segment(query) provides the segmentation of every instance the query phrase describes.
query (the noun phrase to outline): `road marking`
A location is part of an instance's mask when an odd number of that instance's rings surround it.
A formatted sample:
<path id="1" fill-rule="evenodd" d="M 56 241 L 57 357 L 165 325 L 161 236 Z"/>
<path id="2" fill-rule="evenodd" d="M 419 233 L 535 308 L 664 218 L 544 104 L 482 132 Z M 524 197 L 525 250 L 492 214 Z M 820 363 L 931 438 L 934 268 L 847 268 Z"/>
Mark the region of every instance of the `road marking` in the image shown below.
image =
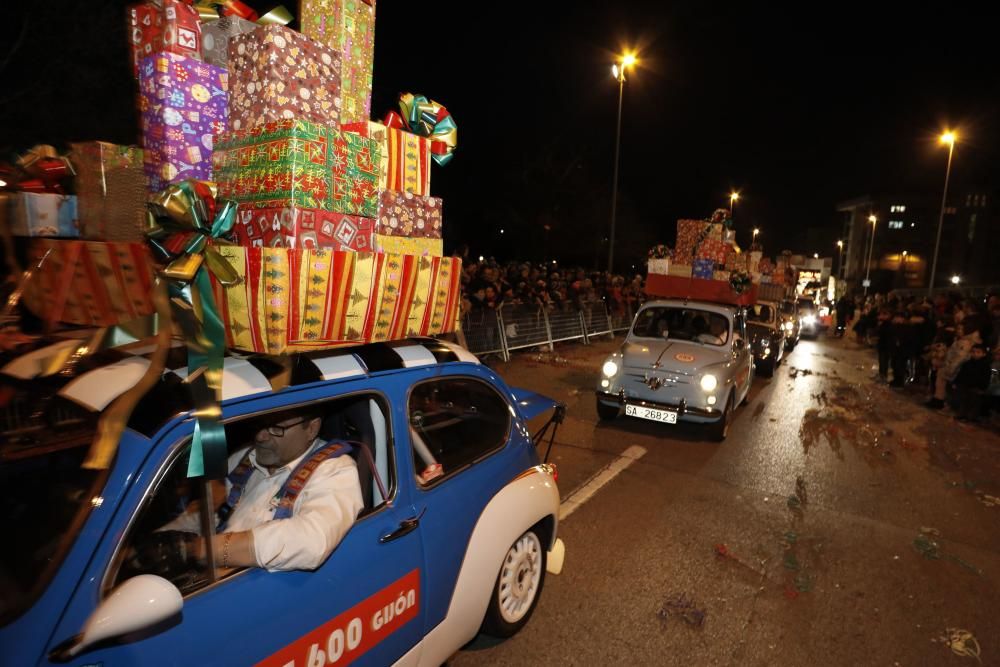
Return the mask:
<path id="1" fill-rule="evenodd" d="M 645 455 L 648 451 L 640 446 L 633 445 L 626 449 L 622 454 L 599 471 L 587 482 L 570 493 L 560 506 L 559 520 L 564 520 L 578 508 L 586 502 L 598 491 L 615 477 Z"/>

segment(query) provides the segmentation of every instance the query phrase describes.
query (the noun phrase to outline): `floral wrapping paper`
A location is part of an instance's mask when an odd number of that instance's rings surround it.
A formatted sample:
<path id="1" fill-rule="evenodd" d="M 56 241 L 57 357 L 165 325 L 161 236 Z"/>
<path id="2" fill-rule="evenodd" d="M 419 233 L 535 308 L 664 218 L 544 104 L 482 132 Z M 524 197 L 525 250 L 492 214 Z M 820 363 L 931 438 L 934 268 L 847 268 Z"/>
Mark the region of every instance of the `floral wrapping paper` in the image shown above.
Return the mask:
<path id="1" fill-rule="evenodd" d="M 10 233 L 16 236 L 41 237 L 79 237 L 78 216 L 78 197 L 49 193 L 14 192 L 9 195 L 8 223 L 10 227 Z"/>
<path id="2" fill-rule="evenodd" d="M 151 192 L 158 192 L 169 184 L 188 179 L 210 180 L 213 136 L 225 128 L 228 75 L 224 69 L 171 53 L 160 53 L 142 61 L 139 74 L 141 123 L 145 168 Z"/>
<path id="3" fill-rule="evenodd" d="M 80 233 L 83 238 L 112 241 L 143 241 L 146 224 L 147 178 L 144 171 L 142 150 L 134 146 L 126 146 L 97 141 L 71 144 L 70 158 L 76 171 L 75 182 Z"/>
<path id="4" fill-rule="evenodd" d="M 127 10 L 130 38 L 130 47 L 134 72 L 138 76 L 141 61 L 159 52 L 169 52 L 201 61 L 202 36 L 198 12 L 190 3 L 183 0 L 152 0 L 129 6 Z"/>
<path id="5" fill-rule="evenodd" d="M 380 198 L 377 233 L 386 235 L 417 238 L 429 238 L 438 239 L 442 238 L 442 199 L 434 197 L 426 197 L 387 190 L 380 193 Z"/>
<path id="6" fill-rule="evenodd" d="M 439 257 L 443 256 L 443 241 L 439 238 L 414 238 L 398 236 L 393 236 L 376 233 L 374 239 L 375 251 L 381 253 L 410 254 L 408 255 Z"/>
<path id="7" fill-rule="evenodd" d="M 730 247 L 722 241 L 710 237 L 705 239 L 698 245 L 696 257 L 699 259 L 708 259 L 718 264 L 725 264 L 727 257 L 727 252 Z"/>
<path id="8" fill-rule="evenodd" d="M 375 15 L 375 0 L 302 0 L 300 4 L 299 21 L 303 33 L 309 37 L 328 46 L 340 55 L 340 91 L 342 102 L 341 121 L 345 123 L 367 121 L 370 117 L 374 45 Z"/>
<path id="9" fill-rule="evenodd" d="M 154 269 L 152 259 L 145 245 L 141 243 L 38 240 L 31 245 L 30 253 L 35 263 L 49 252 L 42 266 L 25 285 L 24 303 L 31 311 L 47 322 L 60 322 L 89 326 L 111 326 L 156 312 L 152 294 Z"/>
<path id="10" fill-rule="evenodd" d="M 235 36 L 253 31 L 259 27 L 257 23 L 235 16 L 227 15 L 215 20 L 209 21 L 202 25 L 202 58 L 205 62 L 228 69 L 229 65 L 228 45 L 230 40 Z"/>
<path id="11" fill-rule="evenodd" d="M 325 127 L 302 120 L 283 120 L 265 124 L 248 131 L 228 132 L 219 136 L 213 158 L 214 178 L 218 183 L 220 197 L 236 200 L 244 207 L 259 208 L 280 208 L 288 206 L 317 209 L 375 218 L 378 212 L 378 168 L 380 153 L 378 142 L 353 133 Z"/>
<path id="12" fill-rule="evenodd" d="M 341 104 L 339 75 L 340 67 L 340 54 L 325 45 L 283 26 L 268 25 L 234 37 L 229 42 L 230 79 L 229 114 L 229 128 L 233 130 L 247 130 L 271 121 L 286 119 L 300 119 L 323 125 L 336 125 L 340 119 Z"/>
<path id="13" fill-rule="evenodd" d="M 696 243 L 701 240 L 702 244 L 709 239 L 721 241 L 721 225 L 715 225 L 703 220 L 695 220 L 679 219 L 677 223 L 677 232 L 674 257 L 678 260 L 692 258 Z"/>
<path id="14" fill-rule="evenodd" d="M 271 354 L 319 349 L 451 332 L 456 330 L 460 299 L 461 262 L 453 258 L 432 258 L 390 254 L 343 252 L 320 249 L 248 248 L 240 246 L 222 246 L 219 250 L 243 279 L 228 287 L 212 282 L 226 327 L 226 345 L 234 349 Z"/>
<path id="15" fill-rule="evenodd" d="M 714 278 L 714 264 L 713 260 L 707 259 L 694 259 L 692 266 L 692 277 L 697 278 L 708 279 L 710 280 Z"/>
<path id="16" fill-rule="evenodd" d="M 234 238 L 238 244 L 251 247 L 323 248 L 345 251 L 373 252 L 375 223 L 374 219 L 320 210 L 294 207 L 265 209 L 238 209 L 236 223 L 233 228 Z"/>
<path id="17" fill-rule="evenodd" d="M 396 128 L 389 128 L 379 123 L 368 121 L 341 125 L 343 130 L 354 132 L 379 141 L 381 148 L 381 166 L 379 174 L 379 189 L 410 193 L 425 196 L 430 194 L 431 140 Z"/>

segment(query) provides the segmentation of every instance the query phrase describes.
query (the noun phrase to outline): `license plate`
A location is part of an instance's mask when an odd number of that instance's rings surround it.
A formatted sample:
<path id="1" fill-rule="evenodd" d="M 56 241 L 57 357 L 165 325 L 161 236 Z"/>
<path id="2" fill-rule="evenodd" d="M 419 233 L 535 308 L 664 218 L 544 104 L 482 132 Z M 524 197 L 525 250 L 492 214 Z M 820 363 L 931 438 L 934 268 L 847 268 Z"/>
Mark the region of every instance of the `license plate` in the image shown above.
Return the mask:
<path id="1" fill-rule="evenodd" d="M 675 424 L 677 421 L 677 412 L 650 408 L 626 404 L 625 409 L 625 415 L 664 423 Z"/>

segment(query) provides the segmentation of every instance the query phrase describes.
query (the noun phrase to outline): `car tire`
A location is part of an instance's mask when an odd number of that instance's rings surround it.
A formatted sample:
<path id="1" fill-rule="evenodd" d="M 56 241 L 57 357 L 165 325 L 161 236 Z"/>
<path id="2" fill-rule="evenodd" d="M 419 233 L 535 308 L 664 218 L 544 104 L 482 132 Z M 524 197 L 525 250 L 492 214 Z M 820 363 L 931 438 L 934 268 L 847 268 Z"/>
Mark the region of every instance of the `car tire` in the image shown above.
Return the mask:
<path id="1" fill-rule="evenodd" d="M 731 393 L 727 400 L 726 406 L 722 418 L 709 426 L 709 434 L 712 440 L 719 442 L 724 441 L 728 435 L 729 429 L 733 420 L 734 406 L 734 395 Z"/>
<path id="2" fill-rule="evenodd" d="M 601 401 L 597 399 L 596 406 L 598 416 L 601 421 L 610 421 L 616 419 L 619 415 L 621 409 L 617 406 L 610 406 L 601 402 Z"/>
<path id="3" fill-rule="evenodd" d="M 529 529 L 509 547 L 500 568 L 481 629 L 483 633 L 496 638 L 506 638 L 514 635 L 527 623 L 534 611 L 541 596 L 546 574 L 546 551 L 541 539 L 535 529 Z"/>

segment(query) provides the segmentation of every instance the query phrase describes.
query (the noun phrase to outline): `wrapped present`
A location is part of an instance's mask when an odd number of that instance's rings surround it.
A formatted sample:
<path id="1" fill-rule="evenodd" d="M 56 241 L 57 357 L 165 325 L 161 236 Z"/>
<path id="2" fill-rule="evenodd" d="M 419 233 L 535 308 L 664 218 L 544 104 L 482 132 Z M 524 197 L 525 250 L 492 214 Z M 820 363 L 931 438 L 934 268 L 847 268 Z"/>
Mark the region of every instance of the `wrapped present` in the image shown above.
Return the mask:
<path id="1" fill-rule="evenodd" d="M 714 261 L 710 259 L 704 259 L 698 258 L 693 261 L 692 268 L 692 277 L 711 280 L 714 279 Z"/>
<path id="2" fill-rule="evenodd" d="M 747 267 L 748 253 L 737 253 L 731 246 L 727 246 L 726 257 L 724 265 L 727 271 L 740 270 L 746 271 Z"/>
<path id="3" fill-rule="evenodd" d="M 379 141 L 381 148 L 381 166 L 379 174 L 379 189 L 403 192 L 426 196 L 430 194 L 431 139 L 419 136 L 398 128 L 389 128 L 379 123 L 368 121 L 341 125 L 343 130 L 354 132 Z"/>
<path id="4" fill-rule="evenodd" d="M 19 236 L 79 237 L 77 209 L 77 197 L 50 193 L 17 192 L 10 194 L 8 217 L 11 234 Z"/>
<path id="5" fill-rule="evenodd" d="M 320 210 L 289 206 L 282 208 L 260 209 L 238 209 L 237 220 L 233 230 L 235 241 L 241 245 L 256 247 L 321 248 L 348 251 L 373 252 L 375 223 L 374 219 Z"/>
<path id="6" fill-rule="evenodd" d="M 762 259 L 762 251 L 752 250 L 747 253 L 748 257 L 748 270 L 752 273 L 758 273 L 762 271 L 760 267 Z"/>
<path id="7" fill-rule="evenodd" d="M 784 270 L 774 270 L 770 275 L 771 279 L 770 282 L 775 284 L 782 285 L 786 285 L 786 276 Z"/>
<path id="8" fill-rule="evenodd" d="M 692 266 L 688 264 L 670 262 L 668 269 L 668 275 L 678 277 L 683 277 L 690 278 L 692 275 Z"/>
<path id="9" fill-rule="evenodd" d="M 242 207 L 261 208 L 279 208 L 290 206 L 318 209 L 375 218 L 378 212 L 378 168 L 380 153 L 378 142 L 360 135 L 299 120 L 283 120 L 265 124 L 248 131 L 228 132 L 218 137 L 213 157 L 214 171 L 221 197 L 236 200 Z"/>
<path id="10" fill-rule="evenodd" d="M 375 25 L 375 0 L 302 0 L 300 4 L 299 21 L 302 32 L 309 37 L 328 46 L 340 54 L 340 92 L 342 100 L 341 120 L 345 123 L 367 121 L 370 117 Z"/>
<path id="11" fill-rule="evenodd" d="M 340 67 L 340 53 L 323 44 L 283 26 L 269 25 L 233 37 L 229 43 L 230 74 L 229 127 L 233 130 L 248 130 L 271 121 L 286 119 L 300 119 L 324 125 L 336 125 L 340 119 L 341 104 L 339 75 Z"/>
<path id="12" fill-rule="evenodd" d="M 679 261 L 683 261 L 694 258 L 694 253 L 695 245 L 700 241 L 708 223 L 701 220 L 690 220 L 682 219 L 677 221 L 677 231 L 675 249 L 675 258 Z"/>
<path id="13" fill-rule="evenodd" d="M 440 239 L 442 235 L 442 199 L 434 197 L 426 197 L 388 190 L 380 192 L 377 233 L 386 235 L 419 238 L 433 238 Z"/>
<path id="14" fill-rule="evenodd" d="M 769 274 L 773 273 L 774 269 L 773 263 L 771 262 L 770 258 L 762 257 L 758 263 L 758 270 L 763 274 Z"/>
<path id="15" fill-rule="evenodd" d="M 715 270 L 713 273 L 713 279 L 719 281 L 728 281 L 732 272 L 725 270 Z"/>
<path id="16" fill-rule="evenodd" d="M 221 67 L 229 69 L 228 44 L 233 37 L 250 32 L 258 28 L 258 24 L 236 16 L 224 16 L 218 19 L 206 22 L 202 26 L 202 57 L 205 62 Z"/>
<path id="17" fill-rule="evenodd" d="M 130 6 L 127 11 L 131 38 L 131 50 L 134 72 L 138 75 L 142 60 L 159 52 L 168 52 L 201 61 L 201 30 L 198 12 L 190 3 L 183 0 L 147 0 L 149 1 Z"/>
<path id="18" fill-rule="evenodd" d="M 736 305 L 749 305 L 754 303 L 757 297 L 755 284 L 739 291 L 734 289 L 729 280 L 705 280 L 697 278 L 682 278 L 657 274 L 648 275 L 645 285 L 645 292 L 649 295 L 655 297 L 701 300 Z"/>
<path id="19" fill-rule="evenodd" d="M 722 241 L 714 238 L 706 238 L 697 246 L 696 253 L 696 258 L 710 260 L 715 263 L 724 265 L 726 261 L 727 251 L 730 247 Z"/>
<path id="20" fill-rule="evenodd" d="M 140 66 L 140 106 L 145 168 L 151 192 L 158 192 L 166 186 L 190 178 L 207 181 L 211 176 L 211 157 L 213 149 L 213 135 L 223 131 L 225 125 L 228 76 L 224 69 L 171 53 L 162 53 L 143 60 Z"/>
<path id="21" fill-rule="evenodd" d="M 104 142 L 95 141 L 71 144 L 72 151 L 70 157 L 76 170 L 75 183 L 80 233 L 84 238 L 113 241 L 143 241 L 146 225 L 147 178 L 144 171 L 142 150 L 134 146 L 124 146 Z"/>
<path id="22" fill-rule="evenodd" d="M 46 256 L 42 265 L 25 284 L 23 299 L 29 309 L 47 322 L 61 322 L 90 326 L 110 326 L 155 313 L 152 291 L 154 270 L 152 259 L 145 245 L 140 243 L 71 241 L 39 239 L 31 245 L 30 252 L 35 262 Z"/>
<path id="23" fill-rule="evenodd" d="M 311 350 L 451 332 L 455 330 L 459 311 L 461 264 L 459 259 L 297 249 L 223 246 L 218 249 L 242 278 L 230 287 L 212 283 L 225 321 L 227 346 L 243 351 L 276 354 L 288 351 Z"/>
<path id="24" fill-rule="evenodd" d="M 647 272 L 655 274 L 668 275 L 669 273 L 670 260 L 666 258 L 649 258 L 647 261 Z"/>
<path id="25" fill-rule="evenodd" d="M 383 253 L 404 254 L 422 256 L 439 257 L 443 255 L 443 241 L 439 238 L 428 238 L 393 236 L 376 233 L 374 237 L 375 252 Z"/>

